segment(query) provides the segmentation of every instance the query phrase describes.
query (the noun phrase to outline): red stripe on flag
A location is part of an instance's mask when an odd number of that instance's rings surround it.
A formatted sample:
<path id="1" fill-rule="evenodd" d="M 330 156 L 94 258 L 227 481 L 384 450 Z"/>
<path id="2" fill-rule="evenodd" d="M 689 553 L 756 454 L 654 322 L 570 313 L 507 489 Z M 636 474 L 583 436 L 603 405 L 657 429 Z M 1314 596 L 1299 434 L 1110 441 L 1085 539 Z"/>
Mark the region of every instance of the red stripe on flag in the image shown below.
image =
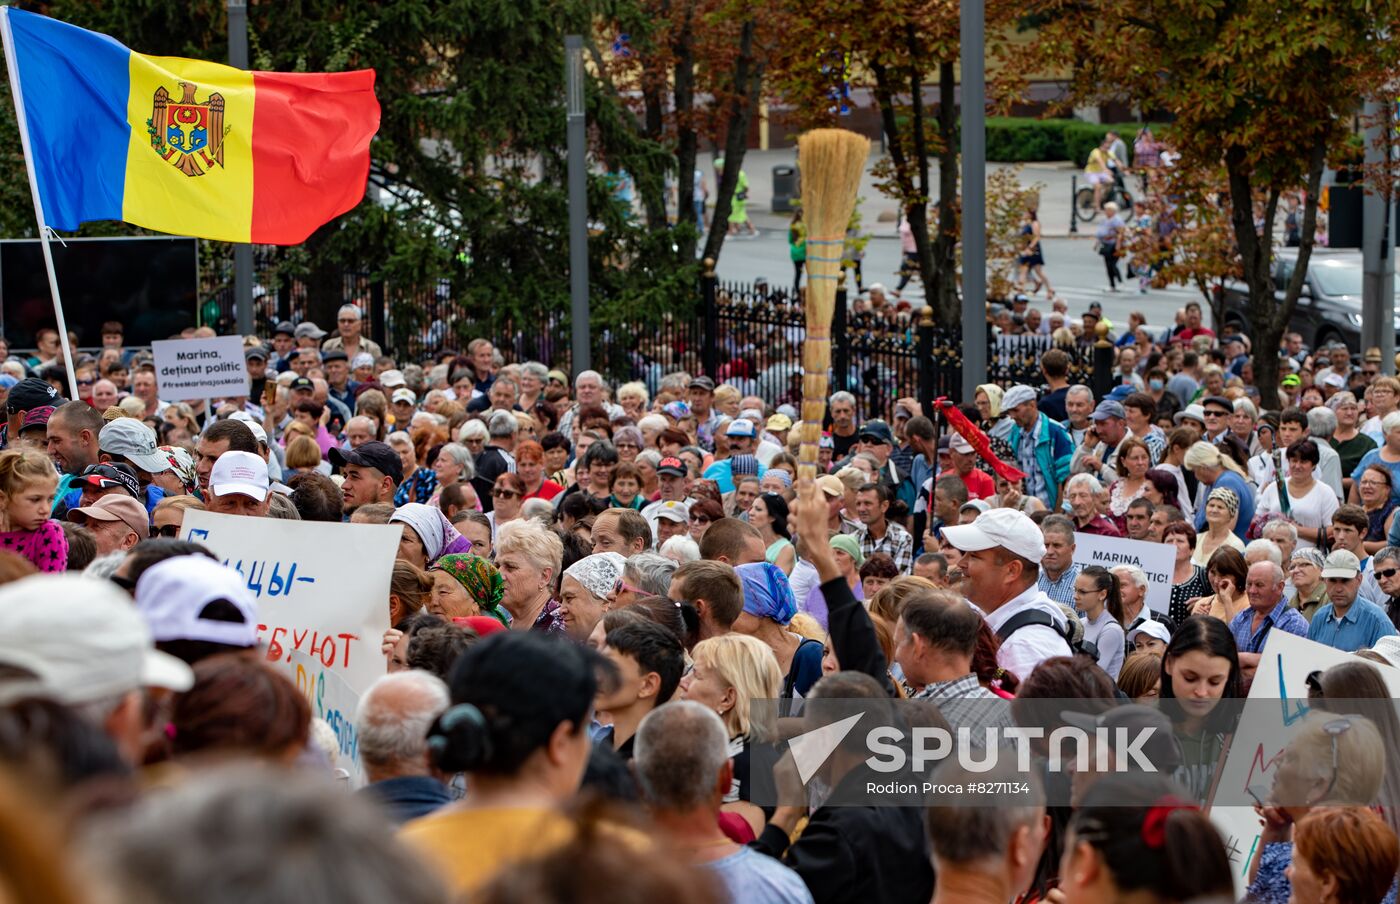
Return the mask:
<path id="1" fill-rule="evenodd" d="M 294 244 L 302 242 L 319 226 L 356 206 L 364 195 L 370 161 L 369 144 L 379 125 L 381 111 L 373 90 L 375 75 L 371 69 L 352 72 L 304 74 L 254 72 L 255 100 L 253 132 L 253 202 L 250 240 L 255 243 Z"/>

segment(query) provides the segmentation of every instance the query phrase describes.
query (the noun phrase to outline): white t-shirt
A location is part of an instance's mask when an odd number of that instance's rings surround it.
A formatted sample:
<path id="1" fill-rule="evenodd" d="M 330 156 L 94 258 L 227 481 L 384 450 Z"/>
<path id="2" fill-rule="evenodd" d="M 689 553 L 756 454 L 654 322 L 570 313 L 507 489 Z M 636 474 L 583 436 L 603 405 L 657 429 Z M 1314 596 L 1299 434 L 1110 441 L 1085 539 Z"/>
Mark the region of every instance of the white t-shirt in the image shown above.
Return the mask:
<path id="1" fill-rule="evenodd" d="M 1030 625 L 1015 632 L 1002 643 L 997 654 L 998 665 L 1014 674 L 1023 682 L 1039 663 L 1051 657 L 1072 655 L 1069 646 L 1060 632 L 1053 628 L 1042 625 Z M 1048 614 L 1057 625 L 1064 626 L 1065 614 L 1035 583 L 1017 596 L 984 616 L 994 632 L 1017 614 L 1026 610 L 1040 610 Z"/>
<path id="2" fill-rule="evenodd" d="M 1290 518 L 1300 526 L 1315 529 L 1328 525 L 1339 506 L 1338 499 L 1329 487 L 1318 480 L 1314 479 L 1313 485 L 1303 497 L 1295 497 L 1291 490 L 1288 495 L 1290 507 Z M 1267 484 L 1260 493 L 1256 506 L 1256 513 L 1282 512 L 1279 496 L 1278 484 L 1275 480 Z M 1297 549 L 1313 548 L 1316 544 L 1299 536 Z"/>

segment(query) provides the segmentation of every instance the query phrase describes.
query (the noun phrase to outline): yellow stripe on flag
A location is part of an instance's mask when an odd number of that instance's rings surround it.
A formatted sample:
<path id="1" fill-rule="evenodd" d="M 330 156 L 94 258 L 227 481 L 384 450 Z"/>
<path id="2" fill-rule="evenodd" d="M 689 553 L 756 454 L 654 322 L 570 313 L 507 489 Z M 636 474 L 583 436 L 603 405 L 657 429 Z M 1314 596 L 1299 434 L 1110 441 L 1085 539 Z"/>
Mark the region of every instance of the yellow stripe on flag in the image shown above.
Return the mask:
<path id="1" fill-rule="evenodd" d="M 249 241 L 253 202 L 252 137 L 255 89 L 251 73 L 220 64 L 181 58 L 147 56 L 133 52 L 130 56 L 130 89 L 127 112 L 131 126 L 122 219 L 154 230 L 238 242 Z"/>

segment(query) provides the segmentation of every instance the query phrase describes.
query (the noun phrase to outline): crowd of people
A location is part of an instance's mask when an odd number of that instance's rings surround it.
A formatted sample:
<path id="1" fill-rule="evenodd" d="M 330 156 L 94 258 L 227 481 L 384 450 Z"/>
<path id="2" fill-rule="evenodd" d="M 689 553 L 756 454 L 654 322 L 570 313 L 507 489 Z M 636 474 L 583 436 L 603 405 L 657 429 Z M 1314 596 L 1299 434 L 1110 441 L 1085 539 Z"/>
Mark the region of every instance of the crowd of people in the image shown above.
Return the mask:
<path id="1" fill-rule="evenodd" d="M 830 396 L 814 481 L 799 477 L 800 412 L 708 376 L 678 372 L 613 388 L 595 371 L 570 375 L 537 361 L 510 361 L 486 338 L 420 361 L 397 360 L 364 335 L 361 311 L 342 307 L 333 335 L 306 321 L 245 339 L 249 395 L 197 403 L 163 401 L 150 354 L 124 345 L 120 323 L 104 327 L 102 352 L 76 358 L 74 401 L 54 343 L 0 365 L 7 419 L 0 440 L 0 897 L 18 902 L 565 902 L 668 899 L 680 902 L 1183 902 L 1235 900 L 1235 876 L 1247 867 L 1251 901 L 1394 901 L 1400 858 L 1400 726 L 1379 666 L 1400 667 L 1400 382 L 1342 350 L 1282 349 L 1292 365 L 1276 393 L 1250 386 L 1246 337 L 1217 338 L 1194 311 L 1167 335 L 1119 345 L 1120 385 L 1102 397 L 1067 380 L 1069 357 L 1057 349 L 1040 357 L 1044 386 L 983 384 L 956 413 L 901 398 L 890 421 L 860 416 L 850 393 Z M 258 600 L 241 575 L 180 531 L 188 512 L 401 528 L 385 605 L 384 674 L 363 690 L 353 724 L 360 788 L 336 765 L 341 743 L 284 666 L 264 656 Z M 939 783 L 1014 780 L 1027 791 L 1011 805 L 949 795 L 887 804 L 852 797 L 870 775 L 863 754 L 844 742 L 804 781 L 782 744 L 816 725 L 817 700 L 897 704 L 917 723 L 946 728 L 1159 727 L 1154 775 L 1075 772 L 1070 803 L 1054 798 L 1041 747 L 1029 772 L 1009 758 L 984 775 L 951 758 L 936 769 Z M 1356 656 L 1308 677 L 1310 704 L 1258 801 L 1261 842 L 1236 863 L 1205 811 L 1228 734 L 1227 701 L 1246 697 L 1272 630 L 1302 636 Z M 1166 543 L 1175 550 L 1169 610 L 1151 609 L 1143 570 L 1075 563 L 1077 534 Z"/>

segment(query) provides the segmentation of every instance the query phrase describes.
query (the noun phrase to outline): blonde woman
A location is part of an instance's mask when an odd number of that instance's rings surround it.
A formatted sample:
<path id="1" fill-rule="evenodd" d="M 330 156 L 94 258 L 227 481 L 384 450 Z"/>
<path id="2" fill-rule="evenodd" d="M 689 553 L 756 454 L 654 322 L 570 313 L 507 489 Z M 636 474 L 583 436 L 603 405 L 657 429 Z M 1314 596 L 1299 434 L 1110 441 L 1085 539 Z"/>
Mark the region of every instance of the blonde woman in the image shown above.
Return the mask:
<path id="1" fill-rule="evenodd" d="M 1239 540 L 1243 538 L 1254 516 L 1255 510 L 1255 499 L 1254 492 L 1243 469 L 1228 456 L 1222 454 L 1217 447 L 1206 441 L 1198 441 L 1188 449 L 1183 460 L 1183 467 L 1191 470 L 1208 494 L 1217 489 L 1226 489 L 1232 492 L 1236 499 L 1236 507 L 1230 528 Z M 1203 506 L 1197 513 L 1194 526 L 1198 533 L 1206 528 L 1206 512 Z"/>
<path id="2" fill-rule="evenodd" d="M 634 421 L 638 420 L 647 413 L 649 394 L 644 383 L 637 381 L 623 384 L 616 392 L 617 402 L 622 408 L 628 417 Z"/>
<path id="3" fill-rule="evenodd" d="M 721 809 L 740 814 L 758 833 L 766 822 L 763 811 L 751 802 L 751 788 L 748 782 L 751 743 L 772 741 L 767 730 L 774 726 L 753 719 L 752 704 L 754 700 L 776 700 L 782 692 L 783 679 L 772 651 L 765 643 L 750 636 L 733 633 L 702 640 L 692 650 L 693 668 L 680 682 L 680 698 L 694 701 L 714 710 L 724 722 L 730 738 L 729 753 L 734 763 L 734 780 Z"/>

